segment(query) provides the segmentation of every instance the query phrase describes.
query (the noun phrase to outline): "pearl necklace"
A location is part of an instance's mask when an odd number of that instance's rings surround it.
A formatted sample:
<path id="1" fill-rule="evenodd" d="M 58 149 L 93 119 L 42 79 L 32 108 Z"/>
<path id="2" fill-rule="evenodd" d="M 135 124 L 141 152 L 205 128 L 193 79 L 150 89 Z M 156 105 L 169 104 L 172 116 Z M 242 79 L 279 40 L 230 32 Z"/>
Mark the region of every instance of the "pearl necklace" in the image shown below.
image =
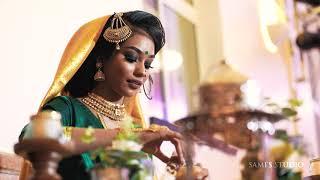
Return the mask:
<path id="1" fill-rule="evenodd" d="M 111 120 L 120 121 L 124 119 L 126 113 L 125 112 L 125 108 L 124 104 L 121 105 L 110 102 L 106 100 L 102 97 L 97 95 L 97 94 L 92 93 L 88 93 L 88 96 L 81 99 L 82 102 L 91 108 L 98 113 L 102 115 L 110 118 Z"/>

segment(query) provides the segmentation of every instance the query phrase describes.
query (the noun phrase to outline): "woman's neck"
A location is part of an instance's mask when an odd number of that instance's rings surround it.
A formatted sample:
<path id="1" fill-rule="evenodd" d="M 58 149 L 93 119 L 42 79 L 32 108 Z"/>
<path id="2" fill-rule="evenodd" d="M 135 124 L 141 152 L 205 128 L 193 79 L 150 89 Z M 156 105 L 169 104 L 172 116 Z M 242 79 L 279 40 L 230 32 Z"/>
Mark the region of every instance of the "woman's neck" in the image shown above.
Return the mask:
<path id="1" fill-rule="evenodd" d="M 124 97 L 112 91 L 111 92 L 109 88 L 107 89 L 101 86 L 97 86 L 96 88 L 92 90 L 92 92 L 102 97 L 106 100 L 116 104 L 123 104 Z"/>

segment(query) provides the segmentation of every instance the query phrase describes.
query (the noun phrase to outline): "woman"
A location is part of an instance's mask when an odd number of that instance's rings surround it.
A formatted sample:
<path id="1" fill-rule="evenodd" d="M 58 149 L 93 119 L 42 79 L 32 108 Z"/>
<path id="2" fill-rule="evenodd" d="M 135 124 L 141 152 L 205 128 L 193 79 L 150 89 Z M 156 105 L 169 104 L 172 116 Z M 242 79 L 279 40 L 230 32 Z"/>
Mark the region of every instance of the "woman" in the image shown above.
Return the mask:
<path id="1" fill-rule="evenodd" d="M 62 116 L 62 124 L 66 127 L 65 134 L 75 142 L 76 151 L 73 154 L 79 154 L 63 160 L 60 164 L 58 171 L 64 179 L 90 179 L 86 170 L 93 167 L 94 163 L 90 158 L 89 151 L 102 146 L 110 146 L 112 141 L 120 131 L 120 123 L 126 115 L 132 116 L 136 124 L 144 127 L 143 119 L 136 94 L 139 92 L 146 80 L 150 78 L 149 70 L 155 56 L 163 46 L 165 42 L 164 30 L 158 18 L 148 13 L 141 11 L 133 11 L 124 13 L 116 13 L 108 18 L 108 16 L 93 20 L 80 28 L 74 35 L 70 41 L 63 55 L 56 75 L 53 83 L 42 103 L 40 109 L 43 110 L 54 110 L 60 112 Z M 143 146 L 143 151 L 154 155 L 167 164 L 170 159 L 161 152 L 160 147 L 161 143 L 166 140 L 170 141 L 175 145 L 177 156 L 172 159 L 178 159 L 179 164 L 183 162 L 181 147 L 179 140 L 182 136 L 165 128 L 157 127 L 150 130 L 147 129 L 137 132 L 138 137 Z M 80 138 L 85 132 L 85 128 L 90 126 L 95 128 L 94 135 L 96 140 L 89 144 L 83 143 Z"/>

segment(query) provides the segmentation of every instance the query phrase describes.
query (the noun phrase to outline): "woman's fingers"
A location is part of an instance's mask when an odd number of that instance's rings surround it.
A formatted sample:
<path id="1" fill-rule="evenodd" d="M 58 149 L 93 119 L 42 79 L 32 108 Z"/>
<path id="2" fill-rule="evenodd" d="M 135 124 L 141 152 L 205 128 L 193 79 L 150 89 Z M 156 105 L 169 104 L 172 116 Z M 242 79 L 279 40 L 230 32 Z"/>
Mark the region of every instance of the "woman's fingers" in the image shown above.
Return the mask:
<path id="1" fill-rule="evenodd" d="M 151 153 L 157 157 L 162 161 L 166 163 L 171 159 L 161 152 L 160 148 L 161 143 L 156 143 L 154 142 L 170 141 L 175 147 L 175 149 L 177 153 L 178 160 L 180 164 L 184 164 L 185 160 L 184 160 L 182 144 L 181 143 L 182 138 L 183 140 L 183 136 L 179 133 L 172 131 L 168 129 L 162 129 L 157 132 L 151 132 L 153 133 L 148 132 L 144 135 L 141 136 L 141 139 L 145 139 L 145 145 L 148 146 L 152 146 L 153 148 L 157 148 L 157 150 L 153 152 L 148 152 Z M 148 134 L 151 139 L 149 140 L 147 140 L 148 138 Z M 144 149 L 148 151 L 149 148 L 147 147 Z M 155 138 L 157 135 L 158 137 L 159 138 Z M 155 139 L 152 138 L 152 136 L 154 137 Z M 159 146 L 159 147 L 155 147 L 155 146 Z"/>
<path id="2" fill-rule="evenodd" d="M 180 141 L 180 140 L 173 138 L 174 139 L 170 140 L 171 142 L 175 147 L 176 151 L 179 161 L 180 164 L 184 164 L 185 163 L 185 159 L 184 159 L 182 147 Z"/>
<path id="3" fill-rule="evenodd" d="M 170 159 L 170 158 L 161 152 L 160 148 L 159 147 L 159 151 L 155 152 L 153 155 L 160 159 L 162 162 L 167 163 Z"/>
<path id="4" fill-rule="evenodd" d="M 182 140 L 183 138 L 183 136 L 179 133 L 169 130 L 168 136 L 172 138 L 176 138 Z"/>
<path id="5" fill-rule="evenodd" d="M 179 159 L 179 163 L 182 164 L 185 162 L 183 154 L 182 145 L 180 141 L 183 139 L 183 136 L 179 133 L 172 131 L 168 129 L 161 132 L 160 130 L 160 137 L 164 139 L 162 140 L 169 140 L 175 147 L 176 152 Z"/>
<path id="6" fill-rule="evenodd" d="M 155 132 L 145 131 L 141 133 L 140 133 L 139 137 L 142 142 L 148 143 L 148 142 L 156 140 L 169 141 L 174 138 L 182 140 L 183 138 L 183 136 L 179 133 L 172 131 L 168 129 L 160 129 L 160 130 Z"/>
<path id="7" fill-rule="evenodd" d="M 172 131 L 168 129 L 163 129 L 159 131 L 160 137 L 161 139 L 166 140 L 171 140 L 172 138 L 181 139 L 179 140 L 183 139 L 183 136 L 179 133 Z"/>

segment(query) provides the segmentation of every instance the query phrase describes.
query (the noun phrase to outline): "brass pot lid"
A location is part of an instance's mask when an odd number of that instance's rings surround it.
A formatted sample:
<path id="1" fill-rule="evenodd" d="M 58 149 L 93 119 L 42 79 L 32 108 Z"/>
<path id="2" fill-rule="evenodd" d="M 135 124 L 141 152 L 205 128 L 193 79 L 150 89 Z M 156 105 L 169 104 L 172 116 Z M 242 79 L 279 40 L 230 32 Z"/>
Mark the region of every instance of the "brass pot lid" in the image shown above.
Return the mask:
<path id="1" fill-rule="evenodd" d="M 224 59 L 217 64 L 215 64 L 214 63 L 213 68 L 209 69 L 209 70 L 206 77 L 202 83 L 203 84 L 211 84 L 224 83 L 241 84 L 245 83 L 248 79 L 246 76 L 235 70 L 229 65 L 228 65 Z"/>

